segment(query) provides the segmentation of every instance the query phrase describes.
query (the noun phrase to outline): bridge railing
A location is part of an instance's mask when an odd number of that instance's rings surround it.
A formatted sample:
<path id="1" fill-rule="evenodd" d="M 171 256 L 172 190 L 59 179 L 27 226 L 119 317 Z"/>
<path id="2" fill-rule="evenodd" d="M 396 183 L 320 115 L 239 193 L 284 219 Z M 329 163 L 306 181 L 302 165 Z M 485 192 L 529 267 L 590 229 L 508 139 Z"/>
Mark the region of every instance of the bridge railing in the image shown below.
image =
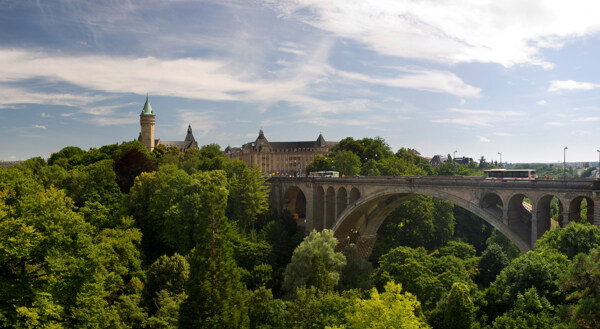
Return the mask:
<path id="1" fill-rule="evenodd" d="M 334 184 L 363 185 L 407 185 L 430 186 L 459 186 L 479 188 L 505 188 L 528 189 L 552 189 L 576 191 L 600 191 L 600 179 L 557 179 L 517 180 L 505 179 L 501 180 L 489 179 L 479 176 L 366 176 L 364 177 L 344 177 L 336 178 L 314 177 L 272 177 L 268 180 L 272 182 L 291 183 L 311 183 Z"/>

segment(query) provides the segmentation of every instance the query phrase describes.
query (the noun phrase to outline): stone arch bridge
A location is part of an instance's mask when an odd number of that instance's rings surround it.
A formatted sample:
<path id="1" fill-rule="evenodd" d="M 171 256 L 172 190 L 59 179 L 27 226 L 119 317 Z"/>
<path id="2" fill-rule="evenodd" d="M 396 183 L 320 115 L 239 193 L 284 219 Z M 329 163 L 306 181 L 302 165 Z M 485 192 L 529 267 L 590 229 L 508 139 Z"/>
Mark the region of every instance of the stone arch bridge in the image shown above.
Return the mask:
<path id="1" fill-rule="evenodd" d="M 269 179 L 271 186 L 270 203 L 280 212 L 287 210 L 293 214 L 299 225 L 304 226 L 306 233 L 313 230 L 332 229 L 342 248 L 349 242 L 355 242 L 362 257 L 369 257 L 376 239 L 377 230 L 388 215 L 403 202 L 417 195 L 431 196 L 448 201 L 475 214 L 500 231 L 523 252 L 532 249 L 537 239 L 554 225 L 565 226 L 571 221 L 580 221 L 582 210 L 587 211 L 588 221 L 600 227 L 600 180 L 591 179 L 527 180 L 495 180 L 477 177 L 444 176 L 418 177 L 404 176 L 398 177 L 295 178 L 273 177 Z M 555 196 L 558 201 L 558 221 L 551 220 L 551 202 Z"/>

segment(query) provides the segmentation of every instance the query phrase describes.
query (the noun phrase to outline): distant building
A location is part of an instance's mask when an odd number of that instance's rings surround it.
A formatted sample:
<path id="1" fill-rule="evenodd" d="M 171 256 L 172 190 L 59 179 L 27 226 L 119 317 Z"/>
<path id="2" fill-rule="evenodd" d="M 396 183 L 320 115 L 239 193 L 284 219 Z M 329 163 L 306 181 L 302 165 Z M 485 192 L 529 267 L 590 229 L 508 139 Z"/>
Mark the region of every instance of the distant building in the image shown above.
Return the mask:
<path id="1" fill-rule="evenodd" d="M 472 162 L 473 162 L 473 158 L 463 157 L 457 157 L 452 161 L 457 164 L 467 165 Z"/>
<path id="2" fill-rule="evenodd" d="M 168 148 L 174 146 L 178 148 L 181 153 L 188 149 L 198 149 L 198 145 L 193 135 L 191 125 L 188 125 L 187 135 L 183 141 L 163 141 L 159 139 L 155 139 L 155 134 L 154 129 L 156 116 L 147 98 L 141 114 L 140 115 L 140 120 L 141 130 L 138 139 L 147 149 L 151 153 L 157 145 L 163 145 Z"/>
<path id="3" fill-rule="evenodd" d="M 432 157 L 430 161 L 430 165 L 434 167 L 439 165 L 448 161 L 448 156 L 436 155 Z"/>
<path id="4" fill-rule="evenodd" d="M 316 156 L 321 155 L 326 156 L 329 152 L 330 148 L 339 142 L 326 142 L 321 133 L 315 141 L 268 142 L 261 128 L 257 140 L 245 144 L 241 147 L 228 147 L 223 151 L 233 160 L 238 159 L 244 161 L 248 166 L 260 169 L 263 173 L 280 175 L 299 176 L 303 175 L 306 167 Z"/>

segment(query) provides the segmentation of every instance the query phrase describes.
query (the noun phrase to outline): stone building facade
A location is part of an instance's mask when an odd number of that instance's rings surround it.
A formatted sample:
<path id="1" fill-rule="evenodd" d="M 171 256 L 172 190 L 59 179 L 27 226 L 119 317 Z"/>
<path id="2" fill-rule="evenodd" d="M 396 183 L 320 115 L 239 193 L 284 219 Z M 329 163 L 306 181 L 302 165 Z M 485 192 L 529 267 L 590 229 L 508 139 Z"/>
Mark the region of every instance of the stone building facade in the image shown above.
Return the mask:
<path id="1" fill-rule="evenodd" d="M 183 141 L 163 141 L 159 139 L 155 139 L 155 135 L 154 131 L 156 116 L 151 106 L 147 96 L 140 118 L 141 131 L 137 141 L 141 142 L 145 146 L 148 152 L 152 152 L 157 145 L 163 145 L 167 147 L 175 146 L 182 152 L 188 149 L 198 149 L 198 145 L 193 135 L 191 125 L 188 126 L 187 135 Z"/>
<path id="2" fill-rule="evenodd" d="M 318 155 L 327 155 L 331 147 L 339 142 L 326 142 L 321 133 L 315 141 L 268 142 L 261 128 L 257 140 L 245 144 L 241 147 L 226 147 L 225 152 L 231 160 L 238 159 L 244 161 L 249 167 L 259 168 L 261 172 L 271 175 L 284 176 L 300 176 L 304 175 L 306 166 Z"/>

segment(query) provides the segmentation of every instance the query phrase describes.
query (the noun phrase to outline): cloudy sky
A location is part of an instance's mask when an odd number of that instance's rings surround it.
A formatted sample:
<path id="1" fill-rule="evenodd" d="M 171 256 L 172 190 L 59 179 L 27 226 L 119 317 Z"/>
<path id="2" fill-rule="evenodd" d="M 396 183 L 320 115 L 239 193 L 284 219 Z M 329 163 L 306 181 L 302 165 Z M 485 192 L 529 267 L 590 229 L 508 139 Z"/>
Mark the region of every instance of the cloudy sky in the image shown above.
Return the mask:
<path id="1" fill-rule="evenodd" d="M 321 131 L 327 140 L 382 136 L 395 151 L 401 147 L 415 148 L 425 156 L 444 154 L 499 160 L 498 151 L 507 162 L 557 162 L 563 159 L 563 146 L 568 146 L 567 161 L 597 161 L 600 142 L 600 9 L 596 1 L 510 1 L 292 0 L 198 1 L 172 0 L 52 1 L 0 0 L 0 160 L 13 160 L 44 156 L 72 144 L 87 149 L 138 138 L 139 116 L 147 93 L 156 114 L 156 137 L 165 140 L 182 140 L 190 123 L 200 144 L 238 145 L 255 139 L 261 127 L 270 141 L 315 140 Z"/>

